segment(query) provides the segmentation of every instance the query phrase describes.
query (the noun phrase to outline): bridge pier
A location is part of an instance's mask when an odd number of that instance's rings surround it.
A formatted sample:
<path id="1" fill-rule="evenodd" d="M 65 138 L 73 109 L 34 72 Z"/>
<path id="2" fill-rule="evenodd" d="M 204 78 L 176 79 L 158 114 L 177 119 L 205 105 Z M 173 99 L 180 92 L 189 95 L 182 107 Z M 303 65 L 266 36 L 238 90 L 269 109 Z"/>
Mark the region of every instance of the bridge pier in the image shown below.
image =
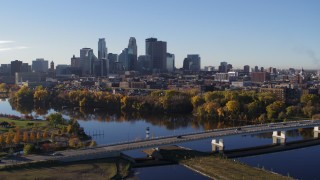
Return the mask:
<path id="1" fill-rule="evenodd" d="M 211 143 L 212 145 L 212 152 L 216 152 L 218 150 L 219 151 L 223 151 L 224 150 L 224 146 L 223 139 L 219 139 L 218 143 L 216 139 L 213 139 Z"/>
<path id="2" fill-rule="evenodd" d="M 273 144 L 279 144 L 277 143 L 284 144 L 285 144 L 286 140 L 286 131 L 273 131 L 272 137 L 273 139 Z"/>
<path id="3" fill-rule="evenodd" d="M 319 131 L 319 126 L 315 126 L 314 129 L 313 134 L 314 132 L 314 138 L 318 138 L 319 137 L 320 129 Z"/>
<path id="4" fill-rule="evenodd" d="M 150 137 L 150 128 L 148 126 L 146 129 L 146 139 L 149 139 Z"/>

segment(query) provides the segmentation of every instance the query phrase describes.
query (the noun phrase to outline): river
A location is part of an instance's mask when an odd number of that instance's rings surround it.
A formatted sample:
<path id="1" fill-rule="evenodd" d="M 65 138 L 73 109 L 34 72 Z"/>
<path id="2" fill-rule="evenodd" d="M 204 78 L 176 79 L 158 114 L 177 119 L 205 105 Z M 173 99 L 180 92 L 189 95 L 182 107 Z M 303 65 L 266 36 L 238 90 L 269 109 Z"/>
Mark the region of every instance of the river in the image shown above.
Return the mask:
<path id="1" fill-rule="evenodd" d="M 181 134 L 212 129 L 220 127 L 226 127 L 234 125 L 234 122 L 228 124 L 213 122 L 198 121 L 189 116 L 160 116 L 152 115 L 141 117 L 131 117 L 120 115 L 112 115 L 101 112 L 91 113 L 85 113 L 78 110 L 66 109 L 60 112 L 67 118 L 73 118 L 77 119 L 80 125 L 85 129 L 86 133 L 92 135 L 93 139 L 99 144 L 109 144 L 118 142 L 142 139 L 146 138 L 146 129 L 148 126 L 150 130 L 149 137 L 155 137 Z M 320 145 L 301 149 L 249 157 L 236 159 L 251 166 L 258 167 L 273 171 L 280 174 L 287 175 L 299 179 L 320 179 L 320 175 L 317 169 L 320 165 Z M 141 179 L 153 179 L 154 173 L 162 175 L 156 178 L 164 179 L 184 179 L 192 177 L 192 179 L 205 179 L 207 178 L 178 165 L 168 166 L 145 168 L 135 169 L 135 176 Z M 251 147 L 270 144 L 272 143 L 271 133 L 265 133 L 263 134 L 240 136 L 230 136 L 224 138 L 225 150 L 247 147 Z M 178 144 L 179 145 L 193 149 L 204 151 L 211 151 L 211 139 L 200 140 Z M 312 137 L 311 129 L 307 130 L 296 130 L 287 132 L 287 141 L 294 141 Z M 2 100 L 0 103 L 0 113 L 21 115 L 19 111 L 13 110 L 7 100 Z M 126 154 L 135 157 L 145 156 L 141 151 L 127 151 Z M 55 112 L 52 108 L 36 117 L 43 118 L 47 114 Z M 33 111 L 32 115 L 37 115 Z"/>

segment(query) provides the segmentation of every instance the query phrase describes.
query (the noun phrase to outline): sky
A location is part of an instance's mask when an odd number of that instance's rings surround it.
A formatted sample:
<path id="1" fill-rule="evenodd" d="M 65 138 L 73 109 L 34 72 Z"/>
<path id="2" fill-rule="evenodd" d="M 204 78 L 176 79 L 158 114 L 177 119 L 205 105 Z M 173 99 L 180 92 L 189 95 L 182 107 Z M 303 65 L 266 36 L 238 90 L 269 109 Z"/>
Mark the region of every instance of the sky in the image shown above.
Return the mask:
<path id="1" fill-rule="evenodd" d="M 199 54 L 201 58 L 201 66 L 218 66 L 222 60 L 230 63 L 237 68 L 241 68 L 245 65 L 264 67 L 290 68 L 320 69 L 320 0 L 314 0 L 165 0 L 48 0 L 0 0 L 0 63 L 5 64 L 17 59 L 30 63 L 37 58 L 42 58 L 60 64 L 70 64 L 70 59 L 73 55 L 80 56 L 80 49 L 86 47 L 92 48 L 97 56 L 98 38 L 106 38 L 108 52 L 119 54 L 127 46 L 130 37 L 136 37 L 139 55 L 145 55 L 145 38 L 154 37 L 167 42 L 167 52 L 175 54 L 176 68 L 182 67 L 183 59 L 189 54 Z"/>

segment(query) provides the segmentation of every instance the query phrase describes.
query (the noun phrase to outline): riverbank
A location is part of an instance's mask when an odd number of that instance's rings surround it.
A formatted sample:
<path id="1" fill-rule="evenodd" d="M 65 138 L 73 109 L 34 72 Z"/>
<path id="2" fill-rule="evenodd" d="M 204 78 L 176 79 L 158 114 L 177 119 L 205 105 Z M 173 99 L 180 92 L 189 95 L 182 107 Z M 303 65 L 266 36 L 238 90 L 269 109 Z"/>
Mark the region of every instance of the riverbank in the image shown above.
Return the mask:
<path id="1" fill-rule="evenodd" d="M 17 167 L 8 170 L 0 170 L 0 180 L 21 179 L 75 179 L 92 179 L 96 180 L 103 179 L 113 179 L 111 178 L 121 179 L 129 175 L 130 170 L 131 166 L 129 162 L 123 159 L 119 158 L 110 158 L 106 159 L 102 159 L 89 161 L 84 161 L 72 163 L 51 164 L 38 166 L 22 167 L 21 168 Z"/>
<path id="2" fill-rule="evenodd" d="M 191 169 L 202 174 L 214 179 L 231 179 L 235 180 L 240 179 L 238 180 L 247 179 L 263 179 L 284 180 L 291 179 L 293 178 L 283 176 L 272 172 L 261 169 L 251 167 L 242 163 L 233 160 L 227 159 L 218 155 L 214 155 L 206 153 L 196 151 L 192 150 L 161 150 L 160 152 L 164 159 L 174 161 Z"/>

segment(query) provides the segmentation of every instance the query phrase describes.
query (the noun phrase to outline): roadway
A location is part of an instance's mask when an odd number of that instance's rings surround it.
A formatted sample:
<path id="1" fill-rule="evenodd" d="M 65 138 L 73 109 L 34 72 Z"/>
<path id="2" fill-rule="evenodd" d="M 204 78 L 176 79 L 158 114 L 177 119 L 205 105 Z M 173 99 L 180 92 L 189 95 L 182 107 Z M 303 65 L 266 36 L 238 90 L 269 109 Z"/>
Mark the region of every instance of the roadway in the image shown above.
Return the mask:
<path id="1" fill-rule="evenodd" d="M 157 138 L 135 141 L 125 142 L 114 144 L 100 146 L 93 148 L 82 149 L 76 150 L 71 150 L 61 151 L 61 156 L 81 156 L 91 154 L 96 154 L 108 152 L 113 152 L 117 151 L 120 152 L 128 150 L 139 149 L 169 145 L 176 144 L 189 141 L 192 141 L 209 138 L 222 138 L 227 136 L 240 135 L 246 135 L 262 133 L 267 132 L 287 130 L 297 129 L 302 128 L 312 128 L 316 126 L 320 126 L 320 120 L 302 120 L 300 121 L 295 121 L 287 122 L 252 125 L 238 127 L 226 128 L 187 134 Z M 58 160 L 63 157 L 57 157 Z"/>
<path id="2" fill-rule="evenodd" d="M 177 136 L 171 136 L 141 140 L 137 141 L 123 142 L 114 144 L 104 145 L 92 148 L 79 149 L 75 150 L 69 150 L 61 151 L 57 152 L 58 156 L 41 156 L 35 155 L 26 157 L 32 161 L 48 160 L 52 159 L 59 160 L 63 161 L 63 159 L 77 159 L 81 158 L 85 161 L 86 157 L 93 159 L 102 158 L 105 156 L 108 157 L 108 153 L 111 154 L 128 150 L 149 148 L 162 146 L 176 144 L 189 141 L 192 141 L 209 138 L 222 138 L 227 136 L 242 135 L 246 135 L 262 133 L 267 132 L 289 130 L 303 128 L 311 128 L 316 126 L 320 126 L 320 120 L 302 120 L 298 121 L 292 121 L 288 122 L 274 123 L 254 125 L 249 125 L 245 126 L 228 128 L 205 131 L 194 133 L 175 135 Z"/>

